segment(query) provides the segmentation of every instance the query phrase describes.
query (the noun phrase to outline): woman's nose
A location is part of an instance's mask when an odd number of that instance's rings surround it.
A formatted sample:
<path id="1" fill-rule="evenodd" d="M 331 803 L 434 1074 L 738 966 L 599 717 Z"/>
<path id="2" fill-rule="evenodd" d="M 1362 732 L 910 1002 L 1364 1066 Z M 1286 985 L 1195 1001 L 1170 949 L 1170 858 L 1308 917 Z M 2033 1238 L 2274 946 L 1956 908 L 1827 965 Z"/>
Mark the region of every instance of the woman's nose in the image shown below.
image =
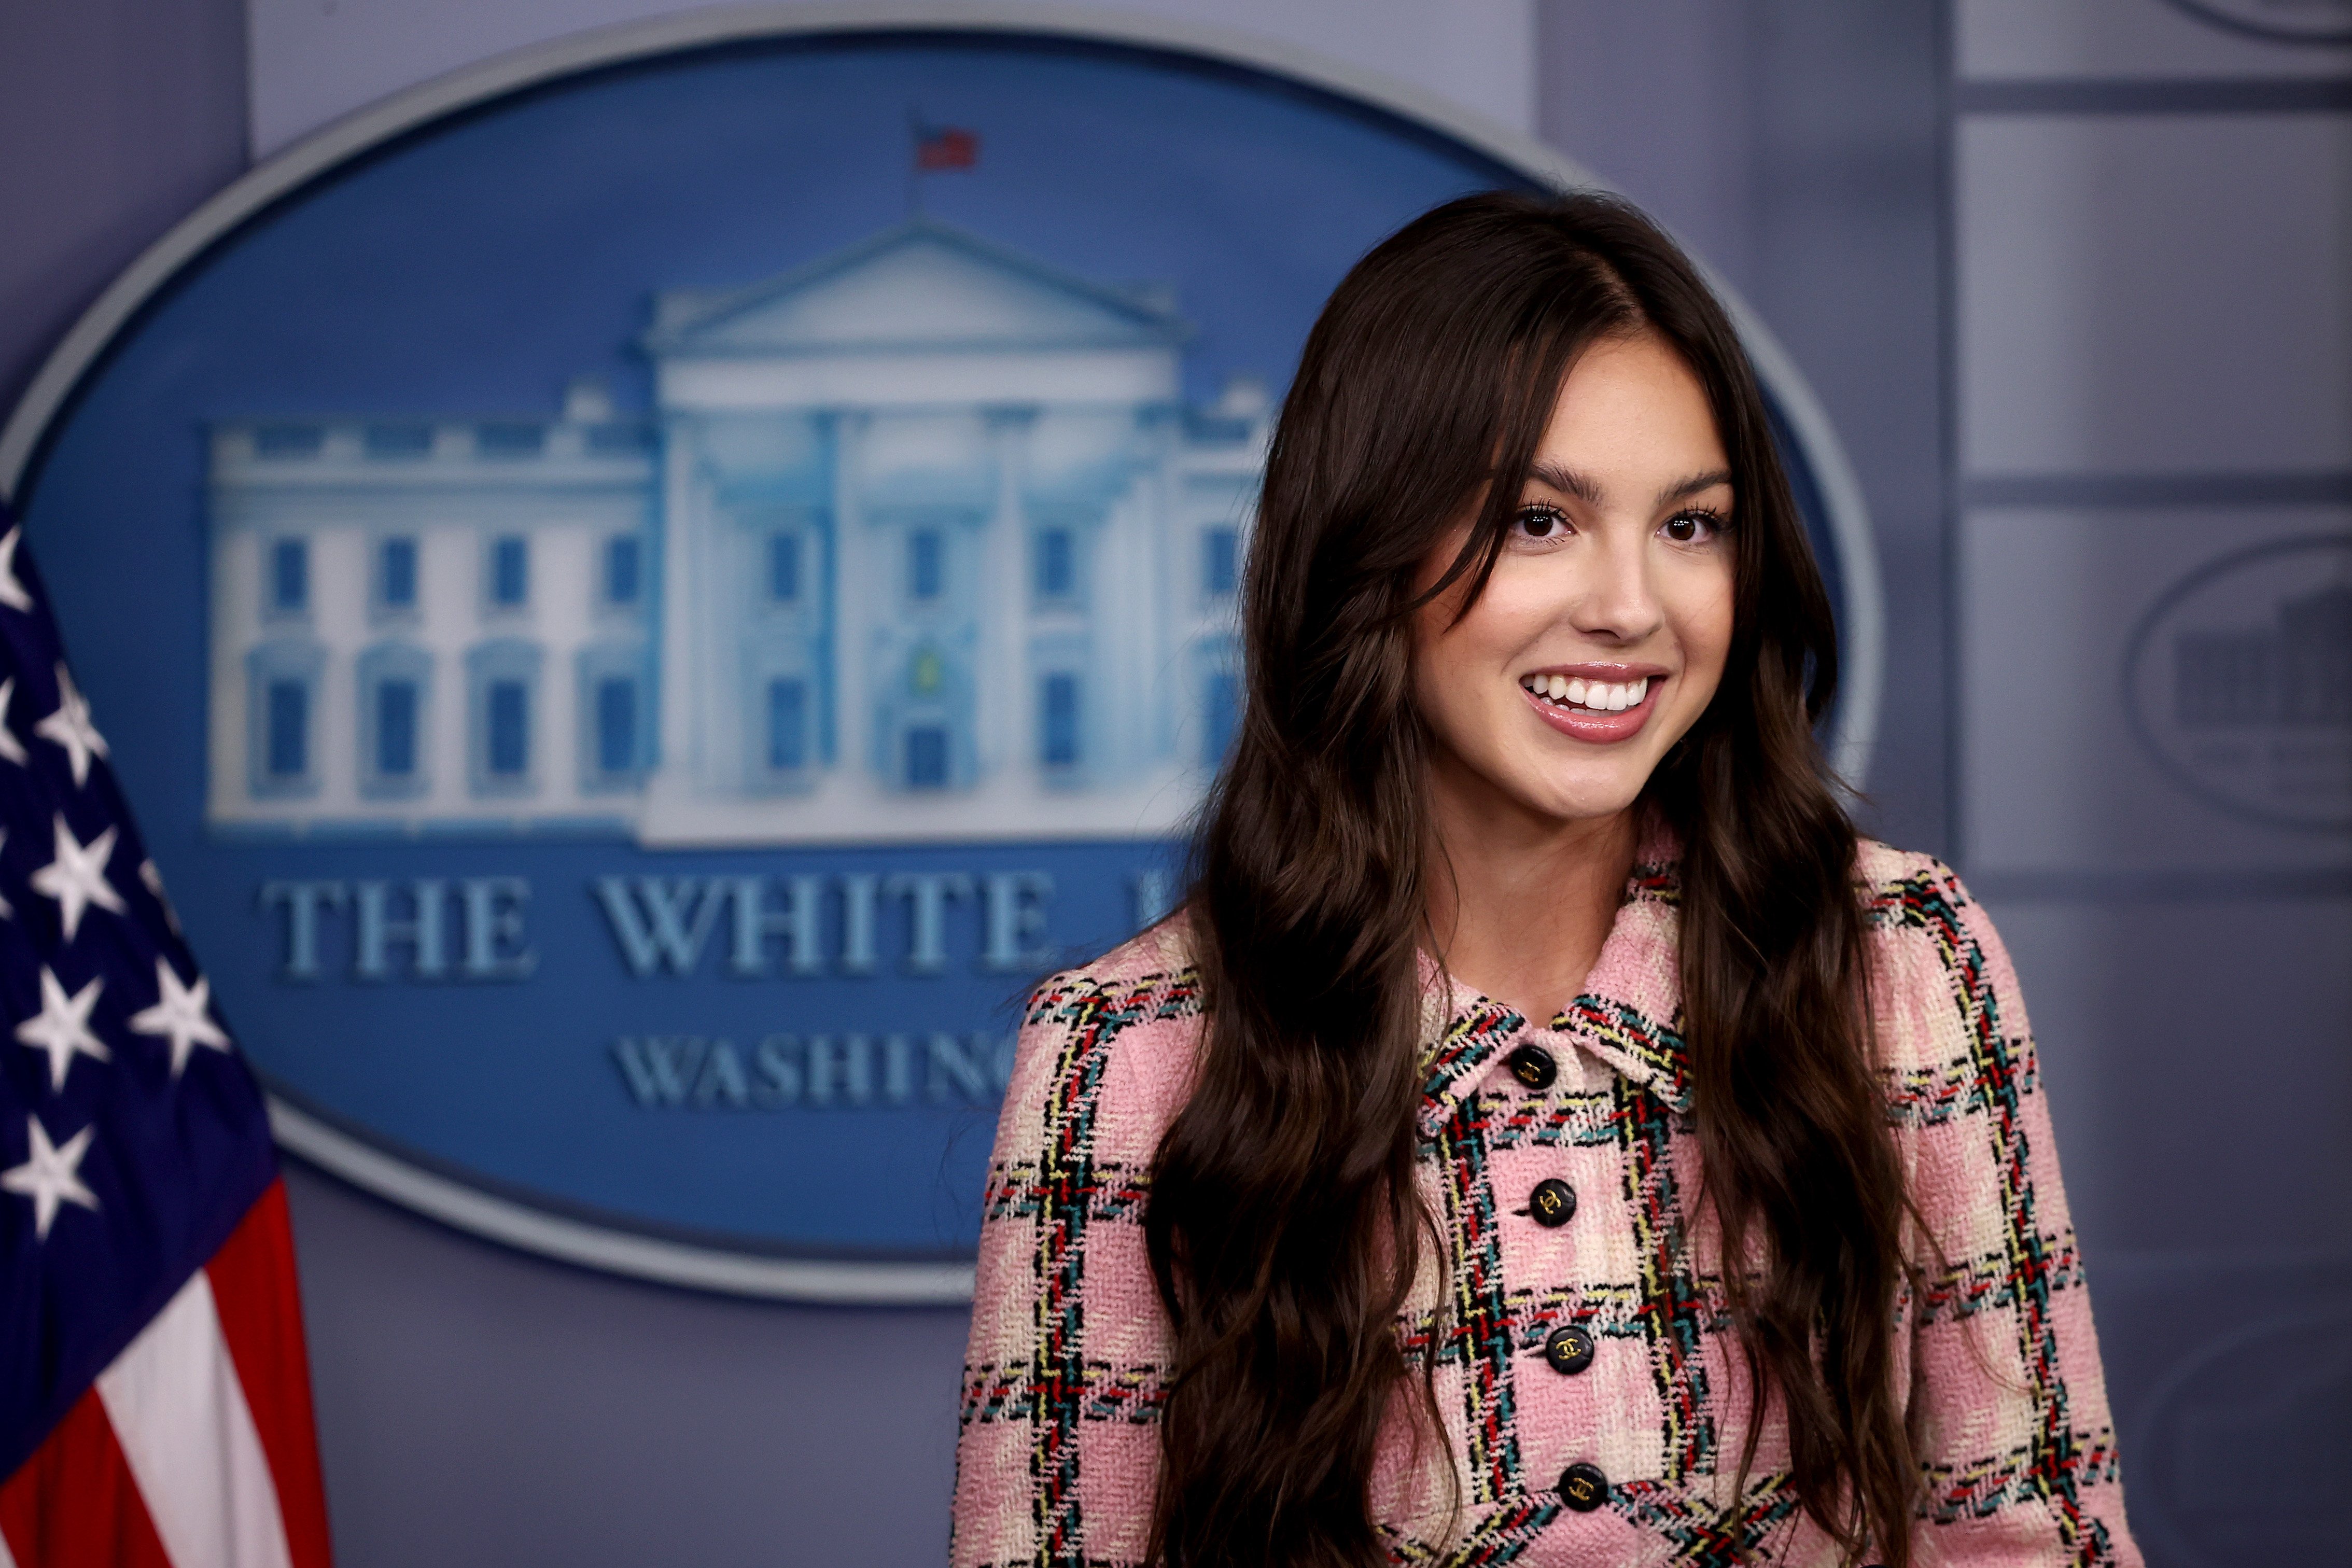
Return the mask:
<path id="1" fill-rule="evenodd" d="M 1640 541 L 1609 539 L 1590 558 L 1590 573 L 1580 585 L 1579 596 L 1571 610 L 1571 622 L 1580 633 L 1621 643 L 1636 643 L 1658 628 L 1664 614 L 1651 581 L 1646 554 Z"/>

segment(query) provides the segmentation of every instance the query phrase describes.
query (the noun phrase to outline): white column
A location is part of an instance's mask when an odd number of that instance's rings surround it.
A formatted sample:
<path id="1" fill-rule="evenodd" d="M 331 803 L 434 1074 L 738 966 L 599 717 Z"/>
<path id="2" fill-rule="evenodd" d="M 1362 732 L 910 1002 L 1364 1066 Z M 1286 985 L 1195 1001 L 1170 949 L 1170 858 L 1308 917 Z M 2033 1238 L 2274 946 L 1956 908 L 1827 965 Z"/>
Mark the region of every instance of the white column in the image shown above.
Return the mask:
<path id="1" fill-rule="evenodd" d="M 873 691 L 870 658 L 878 604 L 887 604 L 890 580 L 862 513 L 865 437 L 871 416 L 864 411 L 844 411 L 836 419 L 834 482 L 835 573 L 824 589 L 831 596 L 835 634 L 836 746 L 835 775 L 824 790 L 829 794 L 845 790 L 860 797 L 874 786 L 871 767 Z"/>
<path id="2" fill-rule="evenodd" d="M 979 551 L 976 602 L 979 619 L 974 722 L 982 786 L 1000 795 L 1009 789 L 1027 795 L 1034 768 L 1035 729 L 1034 700 L 1025 647 L 1029 599 L 1026 578 L 1029 547 L 1024 496 L 1027 479 L 1028 450 L 1036 416 L 1030 410 L 990 412 L 989 447 L 996 466 L 995 499 Z"/>

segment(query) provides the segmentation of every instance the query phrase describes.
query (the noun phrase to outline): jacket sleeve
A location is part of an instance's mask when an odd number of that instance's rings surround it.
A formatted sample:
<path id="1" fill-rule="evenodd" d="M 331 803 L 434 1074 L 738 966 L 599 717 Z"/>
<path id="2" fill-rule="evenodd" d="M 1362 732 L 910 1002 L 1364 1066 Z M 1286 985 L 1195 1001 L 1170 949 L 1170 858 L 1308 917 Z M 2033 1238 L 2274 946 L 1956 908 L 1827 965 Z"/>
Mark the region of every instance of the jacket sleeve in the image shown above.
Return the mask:
<path id="1" fill-rule="evenodd" d="M 1051 979 L 1028 1000 L 985 1188 L 971 1330 L 964 1365 L 950 1560 L 954 1568 L 1022 1564 L 1099 1567 L 1142 1563 L 1149 1542 L 1168 1333 L 1149 1268 L 1142 1226 L 1143 1200 L 1165 1100 L 1150 1069 L 1170 1009 L 1163 975 L 1119 985 L 1081 973 Z"/>
<path id="2" fill-rule="evenodd" d="M 1988 1568 L 2141 1568 L 2126 1520 L 2116 1447 L 2081 1258 L 2064 1193 L 2030 1027 L 2012 964 L 1990 921 L 1948 867 L 1922 859 L 1915 871 L 1881 887 L 1877 913 L 1893 940 L 1895 973 L 1876 998 L 1879 1029 L 1906 1043 L 1894 1063 L 1894 1114 L 1910 1169 L 1914 1200 L 1935 1245 L 1919 1250 L 1925 1282 L 1912 1311 L 1913 1419 L 1926 1480 L 1917 1540 L 1927 1562 Z"/>

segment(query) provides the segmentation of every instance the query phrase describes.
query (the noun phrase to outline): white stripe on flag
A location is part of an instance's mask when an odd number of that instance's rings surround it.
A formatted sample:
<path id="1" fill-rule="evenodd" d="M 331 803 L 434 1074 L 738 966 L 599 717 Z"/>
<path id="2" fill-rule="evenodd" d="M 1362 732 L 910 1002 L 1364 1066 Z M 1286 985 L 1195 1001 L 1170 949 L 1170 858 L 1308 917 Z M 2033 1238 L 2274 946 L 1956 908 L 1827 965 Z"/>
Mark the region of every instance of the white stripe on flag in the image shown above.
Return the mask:
<path id="1" fill-rule="evenodd" d="M 266 1455 L 222 1331 L 207 1277 L 201 1269 L 96 1381 L 100 1399 L 173 1568 L 290 1568 L 290 1554 Z"/>
<path id="2" fill-rule="evenodd" d="M 0 1568 L 17 1568 L 4 1533 L 0 1533 Z"/>

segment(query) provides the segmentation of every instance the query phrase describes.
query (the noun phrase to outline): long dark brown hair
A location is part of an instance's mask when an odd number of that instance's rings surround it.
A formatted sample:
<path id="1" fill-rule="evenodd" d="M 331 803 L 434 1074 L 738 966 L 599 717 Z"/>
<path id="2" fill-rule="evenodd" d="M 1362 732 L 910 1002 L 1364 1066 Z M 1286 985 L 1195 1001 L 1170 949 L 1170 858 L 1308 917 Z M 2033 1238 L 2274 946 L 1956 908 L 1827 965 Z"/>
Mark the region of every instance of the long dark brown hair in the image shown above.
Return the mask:
<path id="1" fill-rule="evenodd" d="M 1768 1407 L 1786 1420 L 1795 1496 L 1848 1552 L 1906 1565 L 1916 1471 L 1892 1369 L 1906 1203 L 1871 1059 L 1856 839 L 1815 736 L 1837 680 L 1832 610 L 1772 443 L 1765 405 L 1727 317 L 1685 257 L 1631 205 L 1602 194 L 1472 195 L 1423 215 L 1362 258 L 1334 292 L 1308 338 L 1274 438 L 1243 589 L 1246 700 L 1236 741 L 1203 814 L 1187 910 L 1209 1007 L 1196 1088 L 1160 1144 L 1147 1219 L 1150 1257 L 1176 1338 L 1152 1548 L 1171 1568 L 1351 1568 L 1387 1562 L 1368 1497 L 1379 1434 L 1394 1400 L 1413 1402 L 1415 1432 L 1441 1443 L 1426 1367 L 1410 1367 L 1394 1321 L 1432 1241 L 1413 1182 L 1430 829 L 1423 791 L 1429 740 L 1411 698 L 1414 613 L 1465 578 L 1474 598 L 1493 567 L 1565 374 L 1594 342 L 1651 332 L 1677 351 L 1706 389 L 1734 478 L 1735 634 L 1718 694 L 1643 794 L 1681 840 L 1680 977 L 1705 1194 L 1721 1228 L 1726 1289 L 1751 1377 L 1744 1487 Z M 1416 592 L 1423 563 L 1474 505 L 1477 521 L 1440 584 Z"/>

